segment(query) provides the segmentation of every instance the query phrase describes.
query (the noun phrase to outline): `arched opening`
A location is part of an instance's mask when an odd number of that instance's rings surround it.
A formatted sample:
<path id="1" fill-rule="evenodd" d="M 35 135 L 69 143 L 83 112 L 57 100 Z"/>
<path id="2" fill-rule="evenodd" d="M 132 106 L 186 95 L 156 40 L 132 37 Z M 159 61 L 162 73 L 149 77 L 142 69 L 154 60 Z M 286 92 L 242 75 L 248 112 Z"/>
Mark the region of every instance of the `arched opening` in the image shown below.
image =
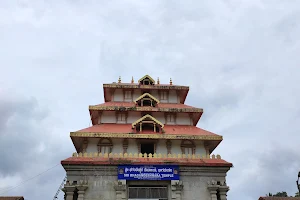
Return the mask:
<path id="1" fill-rule="evenodd" d="M 102 138 L 98 143 L 98 153 L 108 153 L 108 154 L 112 152 L 113 145 L 111 139 L 106 138 Z"/>
<path id="2" fill-rule="evenodd" d="M 159 100 L 158 100 L 150 94 L 148 93 L 144 93 L 144 94 L 140 96 L 140 97 L 135 100 L 135 103 L 139 106 L 146 106 L 155 107 L 159 102 Z"/>
<path id="3" fill-rule="evenodd" d="M 194 141 L 188 140 L 183 140 L 181 144 L 181 146 L 182 154 L 189 155 L 195 154 L 195 146 L 193 142 Z"/>
<path id="4" fill-rule="evenodd" d="M 163 125 L 163 124 L 151 116 L 152 115 L 147 114 L 132 124 L 132 128 L 136 130 L 137 133 L 142 132 L 151 132 L 158 133 L 162 131 Z"/>

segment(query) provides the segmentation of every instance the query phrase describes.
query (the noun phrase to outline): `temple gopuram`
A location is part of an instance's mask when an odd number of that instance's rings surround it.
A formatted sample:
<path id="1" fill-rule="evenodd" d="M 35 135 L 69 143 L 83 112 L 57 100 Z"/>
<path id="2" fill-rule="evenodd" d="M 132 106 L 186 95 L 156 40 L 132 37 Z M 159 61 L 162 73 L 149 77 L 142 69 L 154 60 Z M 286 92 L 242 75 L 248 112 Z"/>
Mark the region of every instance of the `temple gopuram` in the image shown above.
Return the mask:
<path id="1" fill-rule="evenodd" d="M 70 136 L 76 150 L 71 157 L 60 161 L 67 174 L 67 180 L 63 188 L 66 200 L 175 200 L 226 200 L 229 189 L 226 183 L 226 176 L 233 164 L 222 159 L 220 155 L 212 154 L 215 148 L 219 145 L 223 138 L 219 135 L 197 127 L 196 126 L 203 113 L 203 109 L 185 105 L 185 101 L 189 91 L 189 86 L 173 85 L 172 79 L 168 84 L 161 84 L 158 78 L 157 82 L 147 74 L 136 82 L 132 79 L 130 83 L 122 83 L 121 78 L 116 82 L 103 85 L 105 103 L 89 106 L 91 126 L 82 130 L 71 132 Z"/>

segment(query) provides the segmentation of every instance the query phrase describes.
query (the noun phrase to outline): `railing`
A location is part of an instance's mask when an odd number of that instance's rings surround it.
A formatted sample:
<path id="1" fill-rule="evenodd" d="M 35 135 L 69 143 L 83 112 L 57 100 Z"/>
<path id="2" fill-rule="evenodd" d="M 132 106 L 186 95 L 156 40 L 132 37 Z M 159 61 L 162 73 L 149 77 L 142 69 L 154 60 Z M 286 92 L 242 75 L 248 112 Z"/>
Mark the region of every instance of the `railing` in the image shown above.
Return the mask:
<path id="1" fill-rule="evenodd" d="M 73 153 L 72 157 L 90 157 L 97 158 L 95 157 L 102 158 L 149 158 L 147 159 L 156 158 L 164 158 L 183 159 L 221 159 L 221 156 L 219 155 L 213 155 L 215 154 L 209 155 L 191 154 L 185 155 L 187 154 L 164 154 L 158 153 L 159 154 L 154 153 L 154 154 L 149 153 L 151 154 L 143 153 L 145 154 L 139 153 L 140 154 L 136 153 L 104 153 L 104 154 L 96 152 L 92 152 L 88 153 Z"/>

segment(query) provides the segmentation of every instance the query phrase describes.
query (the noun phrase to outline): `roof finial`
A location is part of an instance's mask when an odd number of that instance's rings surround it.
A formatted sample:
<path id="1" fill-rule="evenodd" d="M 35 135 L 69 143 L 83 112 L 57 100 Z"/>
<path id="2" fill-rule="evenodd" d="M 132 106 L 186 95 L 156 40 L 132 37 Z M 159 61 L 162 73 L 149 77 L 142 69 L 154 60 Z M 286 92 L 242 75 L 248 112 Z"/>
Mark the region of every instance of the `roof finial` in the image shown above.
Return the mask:
<path id="1" fill-rule="evenodd" d="M 134 83 L 134 80 L 132 75 L 132 78 L 131 83 Z"/>
<path id="2" fill-rule="evenodd" d="M 157 84 L 160 84 L 160 81 L 158 76 L 157 80 Z"/>
<path id="3" fill-rule="evenodd" d="M 119 76 L 118 83 L 121 83 L 121 76 Z"/>
<path id="4" fill-rule="evenodd" d="M 170 78 L 170 85 L 172 85 L 172 78 Z"/>

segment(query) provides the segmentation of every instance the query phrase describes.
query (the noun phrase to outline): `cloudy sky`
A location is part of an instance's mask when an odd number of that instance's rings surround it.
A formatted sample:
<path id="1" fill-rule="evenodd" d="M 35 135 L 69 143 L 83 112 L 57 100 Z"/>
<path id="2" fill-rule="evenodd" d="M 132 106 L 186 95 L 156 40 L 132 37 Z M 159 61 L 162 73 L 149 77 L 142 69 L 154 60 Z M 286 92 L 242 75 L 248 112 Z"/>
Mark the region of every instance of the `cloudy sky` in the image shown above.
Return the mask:
<path id="1" fill-rule="evenodd" d="M 50 1 L 29 0 L 7 1 L 2 0 L 0 4 L 0 137 L 0 195 L 24 195 L 27 200 L 52 199 L 65 175 L 59 163 L 75 151 L 68 133 L 90 126 L 88 105 L 103 103 L 102 84 L 116 81 L 121 74 L 123 82 L 130 82 L 132 76 L 137 80 L 147 73 L 154 78 L 160 77 L 161 83 L 166 82 L 172 77 L 173 83 L 190 86 L 190 92 L 186 104 L 205 109 L 198 126 L 224 136 L 224 140 L 215 152 L 235 165 L 228 174 L 227 181 L 231 188 L 227 199 L 238 200 L 252 200 L 271 192 L 286 191 L 292 196 L 296 191 L 296 181 L 300 165 L 300 92 L 300 55 L 300 1 L 265 0 L 167 1 L 162 0 L 140 1 L 135 0 L 121 1 L 76 0 Z M 27 182 L 19 184 L 28 179 L 50 168 L 49 171 Z"/>

